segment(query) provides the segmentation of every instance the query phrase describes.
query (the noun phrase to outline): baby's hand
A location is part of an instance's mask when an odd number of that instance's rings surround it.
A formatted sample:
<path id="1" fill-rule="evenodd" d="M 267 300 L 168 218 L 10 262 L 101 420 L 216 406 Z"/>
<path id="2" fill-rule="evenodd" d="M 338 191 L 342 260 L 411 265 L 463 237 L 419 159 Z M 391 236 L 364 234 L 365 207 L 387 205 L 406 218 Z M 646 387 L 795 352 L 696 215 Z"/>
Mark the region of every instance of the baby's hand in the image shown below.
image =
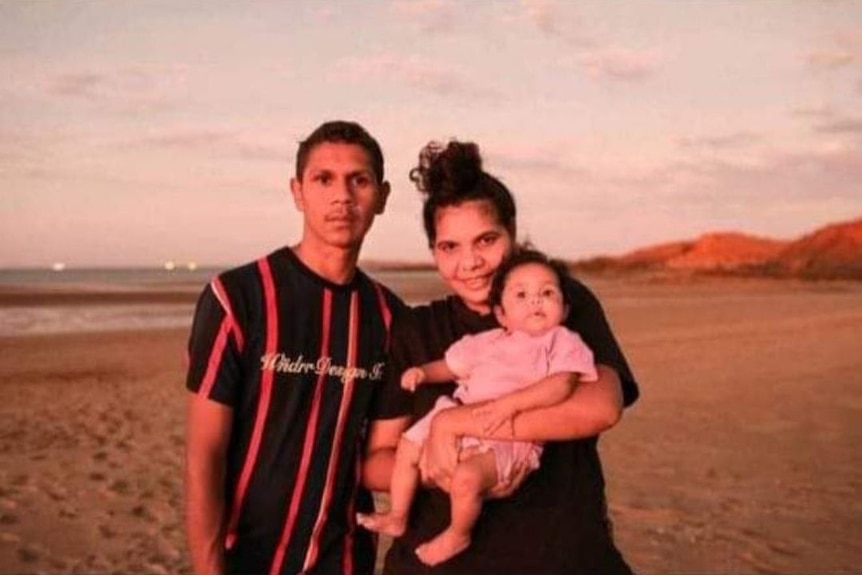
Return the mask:
<path id="1" fill-rule="evenodd" d="M 411 367 L 402 373 L 401 383 L 401 387 L 406 390 L 413 392 L 415 391 L 417 387 L 423 383 L 425 379 L 425 373 L 420 367 Z"/>
<path id="2" fill-rule="evenodd" d="M 512 423 L 517 411 L 505 398 L 501 398 L 476 407 L 472 410 L 473 416 L 477 418 L 482 433 L 487 434 L 492 434 L 499 428 L 505 424 L 509 424 L 509 435 L 513 433 Z"/>

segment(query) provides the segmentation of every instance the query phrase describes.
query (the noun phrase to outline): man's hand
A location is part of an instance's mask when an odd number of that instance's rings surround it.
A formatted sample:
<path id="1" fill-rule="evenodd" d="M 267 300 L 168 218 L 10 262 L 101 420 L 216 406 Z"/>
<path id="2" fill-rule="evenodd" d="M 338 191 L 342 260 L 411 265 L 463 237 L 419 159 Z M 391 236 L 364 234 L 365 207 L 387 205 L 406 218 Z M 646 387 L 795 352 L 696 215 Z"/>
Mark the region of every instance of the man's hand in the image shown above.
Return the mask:
<path id="1" fill-rule="evenodd" d="M 418 367 L 411 367 L 404 371 L 401 380 L 401 386 L 402 388 L 411 392 L 415 392 L 416 388 L 424 382 L 426 378 L 424 370 Z"/>

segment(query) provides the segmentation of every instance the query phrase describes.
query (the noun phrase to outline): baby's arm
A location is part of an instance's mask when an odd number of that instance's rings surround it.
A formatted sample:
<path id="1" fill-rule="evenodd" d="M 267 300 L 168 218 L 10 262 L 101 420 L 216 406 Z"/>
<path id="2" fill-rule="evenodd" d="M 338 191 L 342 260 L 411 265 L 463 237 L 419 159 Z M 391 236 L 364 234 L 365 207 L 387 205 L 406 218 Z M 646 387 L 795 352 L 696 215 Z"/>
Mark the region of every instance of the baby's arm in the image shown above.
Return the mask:
<path id="1" fill-rule="evenodd" d="M 420 385 L 426 383 L 444 383 L 454 380 L 456 376 L 450 369 L 444 360 L 441 359 L 424 364 L 420 366 L 416 366 L 409 368 L 402 374 L 401 387 L 406 390 L 413 391 Z"/>
<path id="2" fill-rule="evenodd" d="M 491 433 L 508 421 L 512 420 L 517 414 L 534 409 L 553 406 L 562 402 L 570 396 L 574 389 L 575 383 L 571 377 L 546 377 L 526 387 L 499 397 L 474 409 L 474 414 L 483 420 L 482 426 L 485 433 Z"/>

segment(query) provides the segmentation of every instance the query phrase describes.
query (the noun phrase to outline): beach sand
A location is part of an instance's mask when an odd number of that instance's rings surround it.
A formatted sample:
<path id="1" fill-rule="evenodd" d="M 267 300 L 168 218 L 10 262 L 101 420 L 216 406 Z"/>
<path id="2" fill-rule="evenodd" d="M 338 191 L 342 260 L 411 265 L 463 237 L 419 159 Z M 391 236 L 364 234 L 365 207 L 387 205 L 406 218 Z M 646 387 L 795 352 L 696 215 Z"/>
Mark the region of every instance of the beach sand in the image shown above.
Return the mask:
<path id="1" fill-rule="evenodd" d="M 591 283 L 601 298 L 641 384 L 642 399 L 600 442 L 617 542 L 632 566 L 643 573 L 862 572 L 862 352 L 862 284 L 814 283 L 732 280 L 683 282 L 601 279 Z M 189 570 L 182 523 L 182 476 L 186 329 L 0 337 L 0 572 L 84 572 L 171 573 Z M 50 303 L 50 296 L 29 295 L 28 304 Z"/>

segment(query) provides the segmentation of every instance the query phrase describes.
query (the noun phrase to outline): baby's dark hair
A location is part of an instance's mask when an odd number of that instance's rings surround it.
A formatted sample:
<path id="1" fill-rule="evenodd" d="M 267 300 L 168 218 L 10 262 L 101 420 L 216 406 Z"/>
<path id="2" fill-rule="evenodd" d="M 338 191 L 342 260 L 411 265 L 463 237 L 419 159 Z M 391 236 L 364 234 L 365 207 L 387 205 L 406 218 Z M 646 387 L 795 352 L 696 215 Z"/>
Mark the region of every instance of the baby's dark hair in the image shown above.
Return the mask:
<path id="1" fill-rule="evenodd" d="M 563 296 L 563 303 L 568 306 L 570 302 L 568 293 L 565 287 L 566 279 L 570 275 L 567 265 L 560 260 L 550 258 L 542 252 L 528 245 L 523 245 L 517 247 L 498 267 L 493 277 L 489 295 L 489 304 L 492 308 L 501 305 L 502 295 L 509 276 L 516 268 L 529 264 L 539 264 L 545 266 L 554 273 Z"/>
<path id="2" fill-rule="evenodd" d="M 378 185 L 384 182 L 384 159 L 380 145 L 367 131 L 364 127 L 353 121 L 336 120 L 323 123 L 317 128 L 304 140 L 300 143 L 296 157 L 296 178 L 301 180 L 311 152 L 316 146 L 325 143 L 337 143 L 354 144 L 363 148 L 369 155 Z"/>
<path id="3" fill-rule="evenodd" d="M 468 201 L 488 201 L 496 212 L 498 221 L 511 235 L 514 240 L 516 236 L 516 211 L 514 199 L 510 191 L 500 180 L 484 171 L 482 165 L 482 158 L 476 143 L 452 140 L 445 146 L 438 142 L 429 142 L 419 153 L 419 165 L 411 170 L 409 177 L 420 192 L 425 195 L 423 206 L 423 222 L 429 245 L 432 249 L 436 238 L 435 218 L 438 209 L 451 206 L 456 206 Z"/>

